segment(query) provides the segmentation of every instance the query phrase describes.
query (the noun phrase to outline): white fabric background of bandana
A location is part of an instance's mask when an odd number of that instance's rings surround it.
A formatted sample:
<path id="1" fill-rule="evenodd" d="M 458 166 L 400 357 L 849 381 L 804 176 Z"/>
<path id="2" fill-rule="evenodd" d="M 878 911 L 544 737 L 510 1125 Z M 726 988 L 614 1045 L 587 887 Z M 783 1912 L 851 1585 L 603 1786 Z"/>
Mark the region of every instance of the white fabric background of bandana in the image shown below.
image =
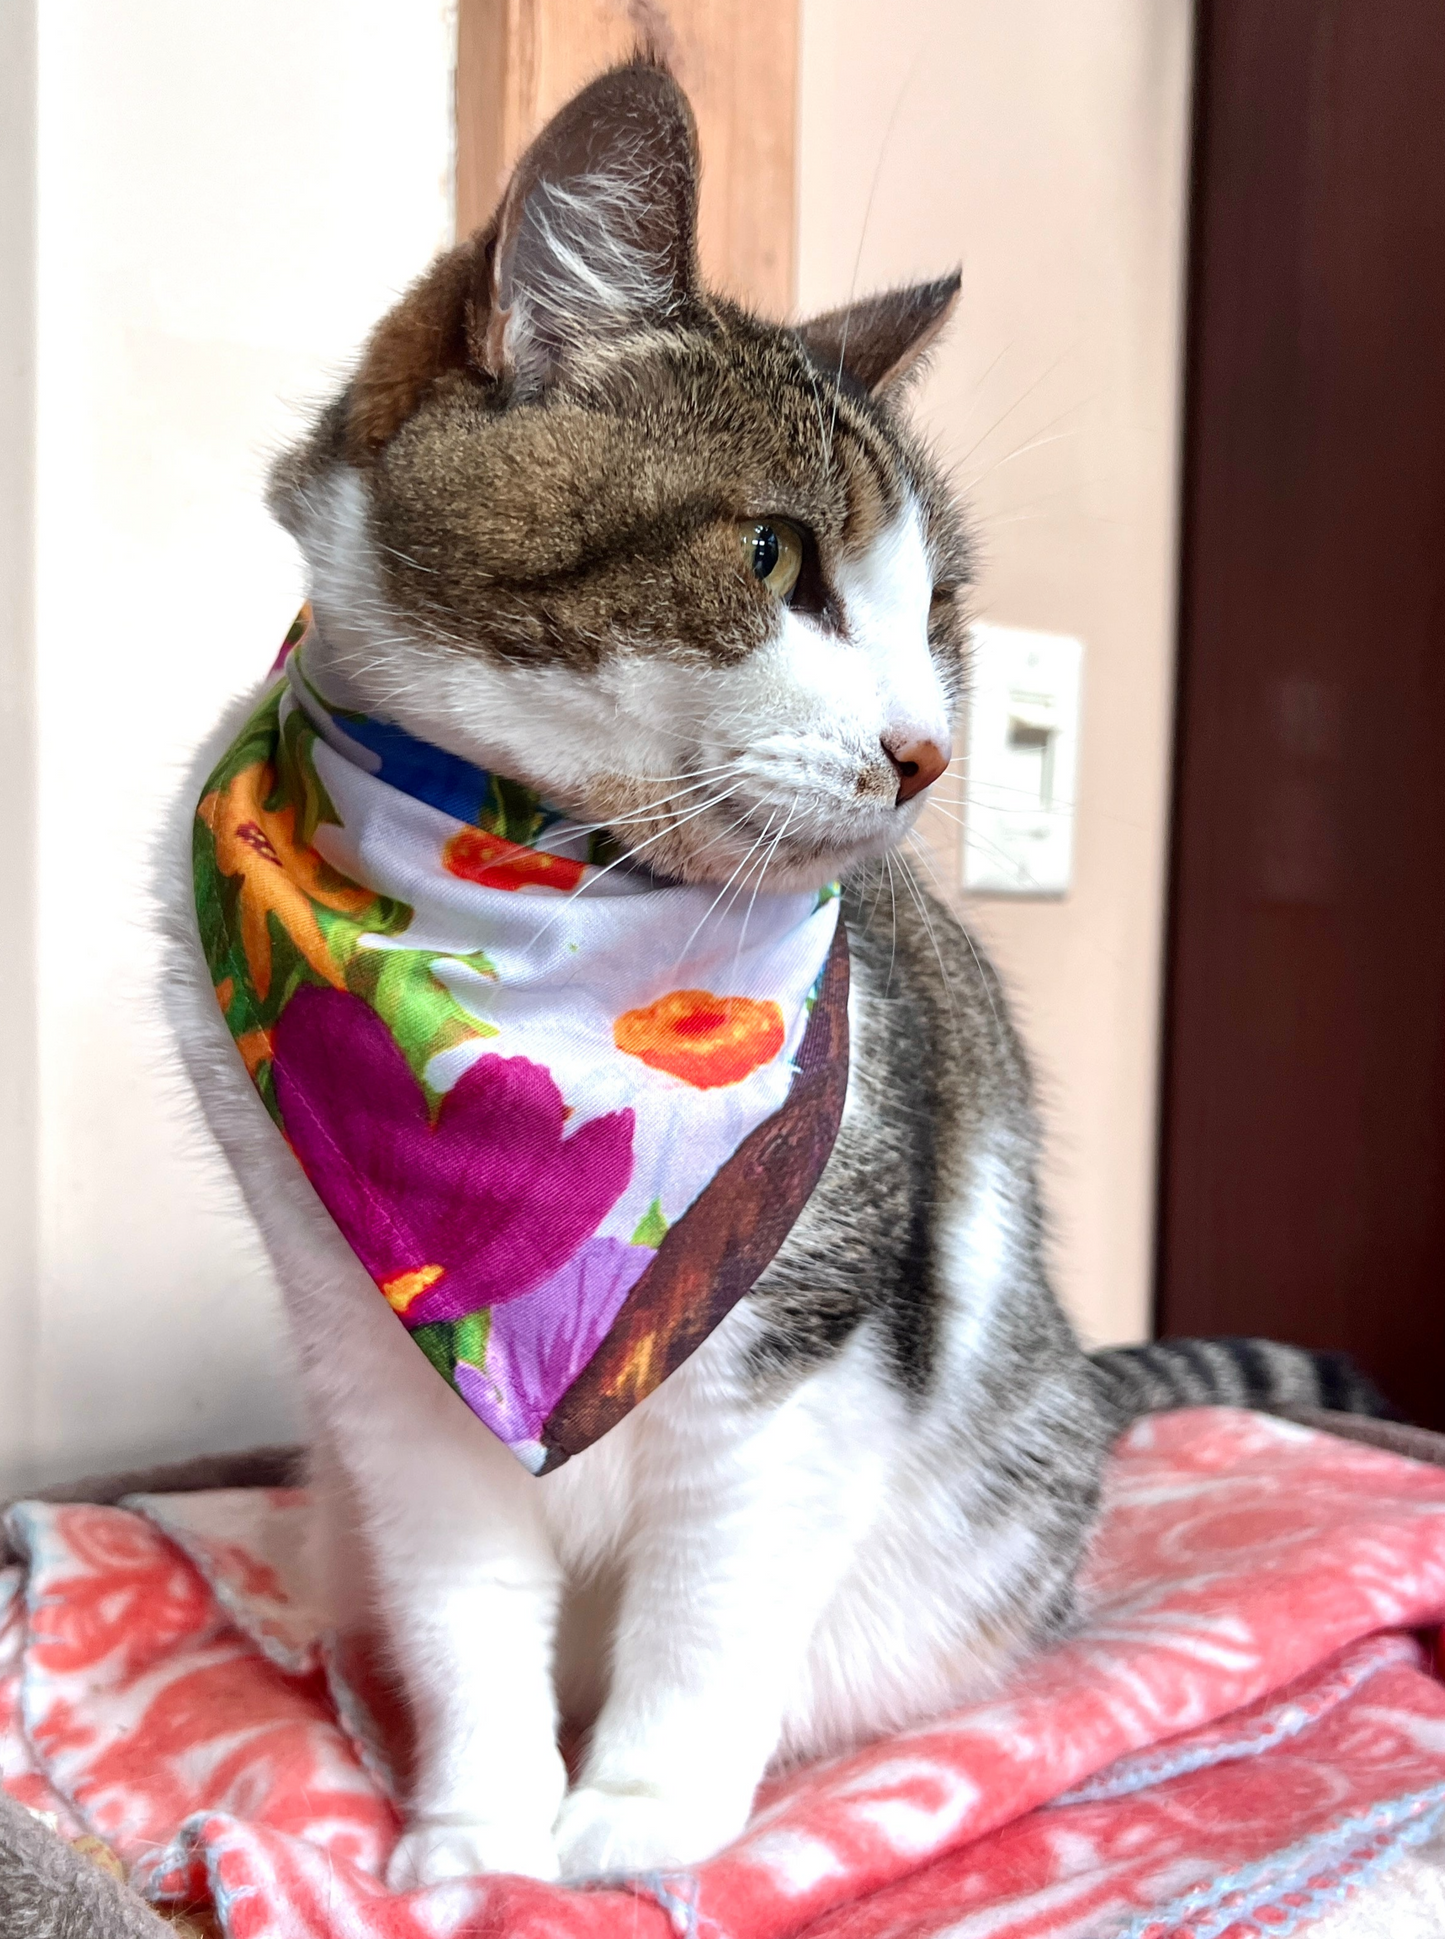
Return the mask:
<path id="1" fill-rule="evenodd" d="M 314 749 L 315 769 L 343 821 L 318 826 L 313 845 L 334 867 L 359 884 L 412 905 L 415 919 L 399 936 L 362 939 L 368 946 L 441 952 L 431 971 L 464 1009 L 499 1033 L 434 1057 L 425 1074 L 433 1089 L 445 1093 L 481 1055 L 522 1056 L 547 1067 L 570 1110 L 568 1133 L 590 1119 L 627 1107 L 636 1113 L 633 1178 L 596 1235 L 629 1241 L 656 1200 L 669 1224 L 677 1221 L 751 1132 L 782 1107 L 809 1016 L 807 1001 L 825 965 L 839 916 L 836 896 L 819 905 L 815 893 L 723 893 L 715 886 L 658 885 L 623 868 L 588 867 L 575 892 L 537 885 L 502 891 L 457 878 L 442 867 L 443 844 L 465 824 L 377 779 L 377 756 L 348 738 L 316 708 L 303 710 L 324 736 Z M 778 1003 L 785 1029 L 781 1051 L 741 1080 L 712 1090 L 699 1088 L 616 1048 L 612 1026 L 624 1012 L 645 1007 L 670 991 L 693 988 Z M 559 854 L 581 854 L 586 834 L 562 821 L 532 845 Z M 497 969 L 495 982 L 461 961 L 445 961 L 481 950 Z M 296 704 L 294 675 L 282 715 Z"/>

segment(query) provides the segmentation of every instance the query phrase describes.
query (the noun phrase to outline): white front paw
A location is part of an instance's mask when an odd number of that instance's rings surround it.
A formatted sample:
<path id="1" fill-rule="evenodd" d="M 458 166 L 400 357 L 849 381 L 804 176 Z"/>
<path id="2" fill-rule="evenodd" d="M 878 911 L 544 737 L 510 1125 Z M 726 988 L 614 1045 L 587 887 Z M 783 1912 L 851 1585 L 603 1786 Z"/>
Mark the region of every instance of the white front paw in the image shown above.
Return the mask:
<path id="1" fill-rule="evenodd" d="M 581 1879 L 612 1873 L 630 1873 L 688 1867 L 709 1857 L 741 1831 L 747 1815 L 717 1800 L 675 1798 L 639 1792 L 614 1792 L 585 1785 L 566 1797 L 554 1833 L 563 1879 Z"/>
<path id="2" fill-rule="evenodd" d="M 414 1819 L 400 1838 L 387 1867 L 386 1882 L 392 1891 L 406 1891 L 445 1880 L 491 1872 L 511 1873 L 549 1881 L 559 1877 L 556 1843 L 548 1834 L 510 1824 L 491 1821 Z"/>

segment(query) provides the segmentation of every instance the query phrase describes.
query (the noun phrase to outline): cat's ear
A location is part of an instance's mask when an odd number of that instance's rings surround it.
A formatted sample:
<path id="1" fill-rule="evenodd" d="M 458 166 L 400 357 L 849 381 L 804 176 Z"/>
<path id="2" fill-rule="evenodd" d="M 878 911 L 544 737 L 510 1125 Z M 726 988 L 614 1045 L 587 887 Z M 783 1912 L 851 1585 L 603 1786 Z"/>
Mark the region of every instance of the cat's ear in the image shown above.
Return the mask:
<path id="1" fill-rule="evenodd" d="M 798 326 L 798 334 L 819 365 L 834 374 L 846 373 L 869 392 L 885 392 L 910 375 L 949 319 L 960 291 L 961 275 L 957 272 L 948 277 L 882 294 L 824 314 Z"/>
<path id="2" fill-rule="evenodd" d="M 468 364 L 467 317 L 479 239 L 475 238 L 440 257 L 374 330 L 344 400 L 345 446 L 351 462 L 363 463 L 375 456 L 418 406 L 425 393 L 444 371 L 463 368 Z"/>
<path id="3" fill-rule="evenodd" d="M 695 126 L 687 99 L 666 69 L 644 57 L 599 77 L 556 114 L 520 159 L 491 223 L 437 261 L 374 331 L 350 390 L 346 438 L 355 458 L 378 451 L 416 407 L 431 384 L 446 370 L 470 368 L 511 396 L 536 395 L 572 349 L 675 314 L 696 294 L 697 148 Z"/>
<path id="4" fill-rule="evenodd" d="M 563 108 L 544 129 L 518 164 L 498 212 L 493 243 L 480 264 L 468 340 L 477 367 L 525 393 L 540 389 L 571 349 L 650 321 L 663 321 L 684 307 L 696 289 L 697 144 L 692 112 L 680 88 L 665 69 L 644 59 L 601 76 Z"/>

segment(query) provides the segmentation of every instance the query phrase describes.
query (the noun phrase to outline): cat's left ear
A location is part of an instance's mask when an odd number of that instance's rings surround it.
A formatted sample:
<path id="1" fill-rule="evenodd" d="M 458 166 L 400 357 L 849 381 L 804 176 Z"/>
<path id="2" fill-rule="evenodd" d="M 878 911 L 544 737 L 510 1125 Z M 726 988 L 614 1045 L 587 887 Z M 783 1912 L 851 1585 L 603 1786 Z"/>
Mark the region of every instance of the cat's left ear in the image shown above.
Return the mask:
<path id="1" fill-rule="evenodd" d="M 664 322 L 696 298 L 697 143 L 692 111 L 678 84 L 665 69 L 643 57 L 599 77 L 558 112 L 520 159 L 491 223 L 436 261 L 374 331 L 348 393 L 346 440 L 354 462 L 369 462 L 445 373 L 471 369 L 507 400 L 537 395 L 573 350 L 648 322 Z"/>
<path id="2" fill-rule="evenodd" d="M 644 58 L 601 76 L 566 105 L 541 132 L 516 167 L 497 213 L 493 239 L 478 262 L 468 329 L 470 356 L 477 367 L 521 395 L 538 392 L 573 350 L 648 322 L 663 322 L 685 307 L 696 291 L 697 142 L 688 100 L 667 70 Z"/>
<path id="3" fill-rule="evenodd" d="M 957 271 L 949 277 L 882 294 L 824 314 L 798 326 L 798 335 L 823 369 L 849 375 L 868 392 L 881 393 L 891 390 L 917 369 L 919 362 L 946 324 L 957 302 L 962 276 Z"/>

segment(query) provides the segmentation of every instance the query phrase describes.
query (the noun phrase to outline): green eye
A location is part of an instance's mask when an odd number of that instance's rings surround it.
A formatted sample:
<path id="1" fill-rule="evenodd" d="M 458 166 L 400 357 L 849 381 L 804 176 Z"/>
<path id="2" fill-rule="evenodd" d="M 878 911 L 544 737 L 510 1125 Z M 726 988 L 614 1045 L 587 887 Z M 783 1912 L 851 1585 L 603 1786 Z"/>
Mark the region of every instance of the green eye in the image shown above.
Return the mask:
<path id="1" fill-rule="evenodd" d="M 744 559 L 752 575 L 780 600 L 786 600 L 796 584 L 804 561 L 801 535 L 793 525 L 781 519 L 739 521 L 737 531 Z"/>

